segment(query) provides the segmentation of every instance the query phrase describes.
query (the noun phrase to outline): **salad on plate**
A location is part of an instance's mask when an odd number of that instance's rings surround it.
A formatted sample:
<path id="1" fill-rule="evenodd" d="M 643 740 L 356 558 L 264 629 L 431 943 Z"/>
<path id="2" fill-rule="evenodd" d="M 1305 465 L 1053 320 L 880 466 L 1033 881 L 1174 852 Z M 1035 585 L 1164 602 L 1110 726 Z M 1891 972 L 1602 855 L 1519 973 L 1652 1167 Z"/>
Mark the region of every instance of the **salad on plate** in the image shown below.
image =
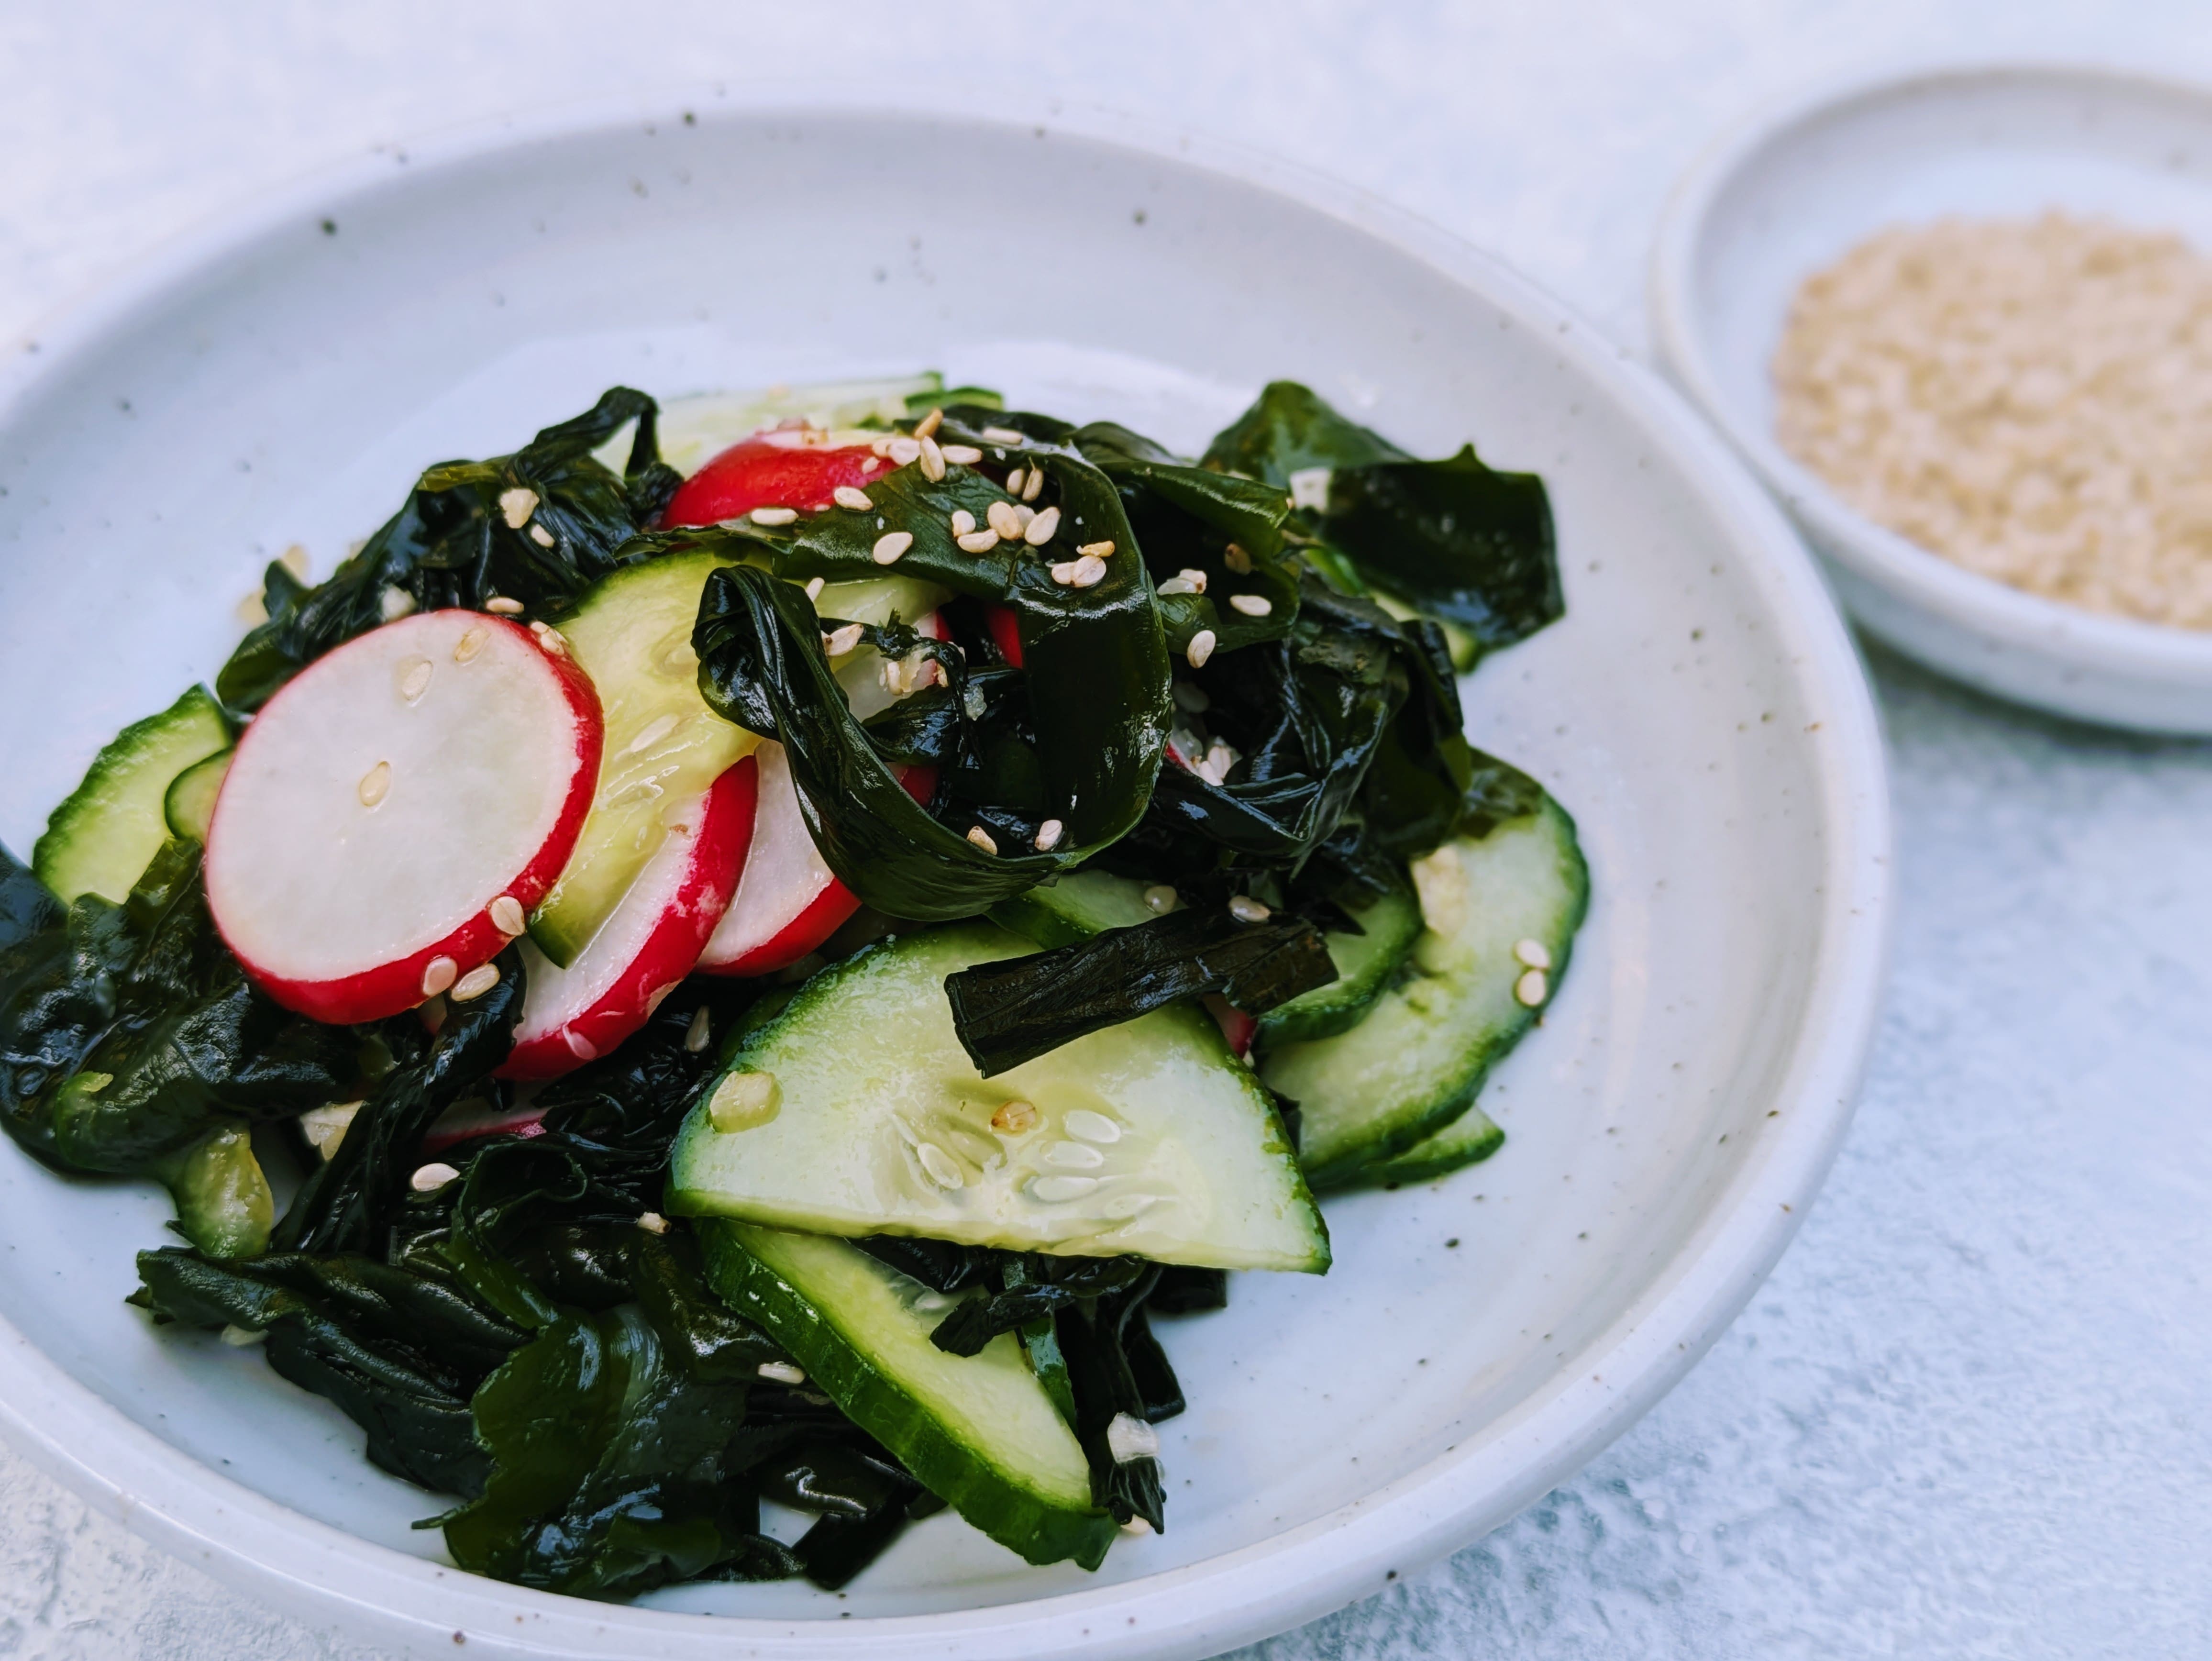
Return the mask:
<path id="1" fill-rule="evenodd" d="M 375 1465 L 452 1500 L 434 1525 L 461 1567 L 539 1588 L 612 1597 L 695 1579 L 851 1580 L 915 1519 L 948 1508 L 1030 1562 L 1102 1563 L 1117 1534 L 1167 1528 L 1158 1427 L 1185 1407 L 1162 1325 L 1227 1305 L 1230 1271 L 1326 1274 L 1332 1250 L 1317 1192 L 1427 1181 L 1493 1154 L 1504 1135 L 1474 1103 L 1486 1074 L 1540 1016 L 1565 969 L 1589 888 L 1571 820 L 1531 778 L 1465 740 L 1457 678 L 1563 612 L 1545 486 L 1459 453 L 1421 461 L 1289 382 L 1273 383 L 1194 461 L 1110 423 L 1075 426 L 930 377 L 671 404 L 622 387 L 506 457 L 439 465 L 325 582 L 271 563 L 252 630 L 213 678 L 106 745 L 23 864 L 0 850 L 0 1121 L 21 1149 L 60 1172 L 157 1180 L 174 1196 L 178 1242 L 140 1251 L 134 1301 L 158 1324 L 214 1331 L 352 1417 Z"/>

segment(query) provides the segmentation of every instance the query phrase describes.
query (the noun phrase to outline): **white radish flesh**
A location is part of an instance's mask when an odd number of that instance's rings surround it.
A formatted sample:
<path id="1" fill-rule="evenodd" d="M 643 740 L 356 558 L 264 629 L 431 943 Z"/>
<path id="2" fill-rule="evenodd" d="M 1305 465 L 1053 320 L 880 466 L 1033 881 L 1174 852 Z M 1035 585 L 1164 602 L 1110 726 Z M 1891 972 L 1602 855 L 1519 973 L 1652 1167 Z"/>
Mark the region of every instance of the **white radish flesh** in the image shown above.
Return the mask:
<path id="1" fill-rule="evenodd" d="M 204 861 L 209 908 L 225 940 L 257 982 L 285 1006 L 326 1022 L 371 1021 L 412 1007 L 495 955 L 508 940 L 491 909 L 508 919 L 540 899 L 567 860 L 588 806 L 603 736 L 596 695 L 559 645 L 496 617 L 447 609 L 388 624 L 323 655 L 282 689 L 246 729 L 217 800 Z"/>

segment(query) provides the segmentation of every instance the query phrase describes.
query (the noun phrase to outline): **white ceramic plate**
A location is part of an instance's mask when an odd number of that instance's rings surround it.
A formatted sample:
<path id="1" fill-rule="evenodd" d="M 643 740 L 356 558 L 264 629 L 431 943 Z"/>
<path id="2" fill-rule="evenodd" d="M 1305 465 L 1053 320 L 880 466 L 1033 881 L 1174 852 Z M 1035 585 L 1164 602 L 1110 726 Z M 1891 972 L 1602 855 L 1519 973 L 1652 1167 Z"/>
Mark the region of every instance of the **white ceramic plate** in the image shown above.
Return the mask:
<path id="1" fill-rule="evenodd" d="M 667 394 L 931 364 L 1063 414 L 1109 417 L 1194 447 L 1271 376 L 1294 375 L 1423 453 L 1476 438 L 1493 463 L 1543 472 L 1558 512 L 1569 616 L 1473 679 L 1472 733 L 1534 770 L 1581 820 L 1597 897 L 1562 995 L 1483 1098 L 1511 1139 L 1493 1161 L 1441 1184 L 1332 1202 L 1337 1268 L 1327 1277 L 1242 1275 L 1227 1313 L 1175 1323 L 1165 1339 L 1194 1406 L 1164 1430 L 1171 1531 L 1119 1544 L 1103 1573 L 1028 1568 L 949 1516 L 920 1525 L 842 1597 L 792 1585 L 685 1587 L 623 1608 L 528 1592 L 457 1573 L 410 1524 L 435 1503 L 368 1466 L 343 1417 L 202 1335 L 158 1334 L 125 1305 L 133 1249 L 163 1238 L 164 1204 L 151 1190 L 62 1182 L 0 1148 L 0 1421 L 24 1448 L 112 1514 L 261 1597 L 353 1639 L 431 1655 L 631 1656 L 1198 1656 L 1311 1618 L 1481 1535 L 1567 1475 L 1650 1406 L 1722 1330 L 1787 1244 L 1845 1126 L 1883 962 L 1887 812 L 1875 719 L 1852 651 L 1808 557 L 1766 499 L 1675 399 L 1548 299 L 1460 245 L 1345 191 L 1191 141 L 1137 137 L 1103 117 L 1036 125 L 802 108 L 564 122 L 455 140 L 294 196 L 179 251 L 10 356 L 0 398 L 0 691 L 8 709 L 0 835 L 20 850 L 106 736 L 221 662 L 261 562 L 296 539 L 323 573 L 432 459 L 500 451 L 622 380 Z"/>
<path id="2" fill-rule="evenodd" d="M 1879 228 L 1950 216 L 2028 216 L 2054 207 L 2176 233 L 2212 252 L 2212 92 L 2130 74 L 2078 66 L 1960 66 L 1855 78 L 1762 113 L 1716 146 L 1684 178 L 1664 217 L 1650 276 L 1655 330 L 1663 362 L 1783 499 L 1824 557 L 1843 601 L 1869 630 L 1899 648 L 1980 689 L 2084 720 L 2158 731 L 2212 734 L 2212 635 L 2086 613 L 1964 570 L 1867 520 L 1784 452 L 1776 440 L 1770 366 L 1796 287 Z"/>

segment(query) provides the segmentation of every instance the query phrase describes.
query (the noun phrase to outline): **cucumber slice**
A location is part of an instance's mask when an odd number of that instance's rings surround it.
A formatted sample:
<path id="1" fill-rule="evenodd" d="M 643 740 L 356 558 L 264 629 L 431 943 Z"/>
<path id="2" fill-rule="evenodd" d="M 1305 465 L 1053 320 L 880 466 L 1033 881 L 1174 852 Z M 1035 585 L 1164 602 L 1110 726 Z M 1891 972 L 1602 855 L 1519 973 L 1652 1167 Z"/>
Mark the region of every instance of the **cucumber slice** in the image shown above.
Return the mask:
<path id="1" fill-rule="evenodd" d="M 235 750 L 226 749 L 184 770 L 169 785 L 164 795 L 163 814 L 169 835 L 205 843 L 217 798 Z"/>
<path id="2" fill-rule="evenodd" d="M 993 921 L 1047 949 L 1073 944 L 1104 931 L 1145 922 L 1156 915 L 1144 902 L 1145 883 L 1087 869 L 1070 873 L 998 904 L 988 913 Z"/>
<path id="3" fill-rule="evenodd" d="M 66 904 L 88 891 L 121 904 L 170 833 L 164 815 L 164 798 L 172 782 L 186 769 L 232 745 L 231 733 L 216 702 L 203 687 L 193 686 L 167 710 L 127 727 L 100 751 L 79 787 L 55 809 L 33 853 L 33 869 L 42 882 Z"/>
<path id="4" fill-rule="evenodd" d="M 1355 935 L 1331 930 L 1324 937 L 1339 978 L 1259 1016 L 1255 1045 L 1262 1052 L 1287 1043 L 1334 1037 L 1358 1025 L 1413 951 L 1423 926 L 1419 907 L 1410 894 L 1390 894 L 1351 914 L 1364 932 Z"/>
<path id="5" fill-rule="evenodd" d="M 605 740 L 592 804 L 562 875 L 528 920 L 531 939 L 554 963 L 568 967 L 598 931 L 667 837 L 664 812 L 695 802 L 720 775 L 757 745 L 756 737 L 718 716 L 699 696 L 690 637 L 705 581 L 724 561 L 706 553 L 680 553 L 621 568 L 594 584 L 559 625 L 575 661 L 590 678 L 601 702 Z"/>
<path id="6" fill-rule="evenodd" d="M 1397 1186 L 1433 1180 L 1488 1159 L 1504 1145 L 1506 1134 L 1478 1107 L 1471 1104 L 1455 1118 L 1399 1156 L 1370 1165 L 1363 1174 L 1362 1182 L 1376 1185 Z"/>
<path id="7" fill-rule="evenodd" d="M 665 815 L 680 811 L 759 743 L 754 735 L 717 715 L 699 695 L 690 636 L 706 579 L 726 561 L 707 553 L 678 553 L 623 568 L 593 584 L 560 626 L 575 660 L 591 678 L 599 696 L 605 735 L 592 807 L 560 878 L 528 920 L 532 942 L 557 965 L 569 967 L 615 910 L 668 833 Z M 945 598 L 945 590 L 913 579 L 887 575 L 827 587 L 817 601 L 823 614 L 871 623 L 924 616 Z"/>
<path id="8" fill-rule="evenodd" d="M 710 1279 L 723 1299 L 774 1337 L 849 1417 L 891 1451 L 921 1482 L 974 1525 L 1035 1565 L 1071 1559 L 1092 1570 L 1102 1562 L 1117 1530 L 1113 1517 L 1092 1506 L 1090 1471 L 1082 1447 L 1011 1334 L 1000 1334 L 972 1359 L 939 1351 L 928 1336 L 952 1302 L 841 1240 L 718 1220 L 700 1226 Z"/>
<path id="9" fill-rule="evenodd" d="M 672 1148 L 670 1209 L 843 1237 L 895 1232 L 1013 1250 L 1075 1256 L 1139 1255 L 1164 1262 L 1324 1272 L 1330 1260 L 1327 1233 L 1268 1097 L 1230 1053 L 1213 1020 L 1194 1007 L 1168 1008 L 1088 1036 L 986 1081 L 957 1044 L 942 983 L 971 964 L 1018 955 L 1027 944 L 988 924 L 970 923 L 884 940 L 817 975 L 774 1019 L 746 1034 L 726 1074 L 687 1120 Z M 757 1074 L 773 1074 L 777 1089 L 763 1102 Z"/>
<path id="10" fill-rule="evenodd" d="M 1407 1153 L 1449 1123 L 1474 1098 L 1487 1069 L 1507 1052 L 1537 1016 L 1515 995 L 1525 968 L 1514 956 L 1516 943 L 1533 939 L 1548 952 L 1555 988 L 1587 905 L 1588 876 L 1570 818 L 1549 798 L 1537 813 L 1500 825 L 1480 841 L 1462 839 L 1438 849 L 1437 878 L 1424 886 L 1437 897 L 1412 956 L 1413 974 L 1382 995 L 1359 1025 L 1335 1037 L 1285 1045 L 1267 1056 L 1260 1071 L 1269 1086 L 1300 1104 L 1303 1160 L 1315 1188 L 1367 1180 L 1365 1168 Z"/>
<path id="11" fill-rule="evenodd" d="M 662 459 L 687 477 L 729 446 L 787 419 L 801 419 L 817 428 L 836 430 L 890 423 L 912 414 L 911 402 L 945 392 L 943 375 L 933 371 L 909 376 L 779 386 L 758 392 L 688 397 L 663 402 L 657 421 Z M 631 433 L 627 428 L 593 453 L 618 474 L 627 460 Z M 882 436 L 880 431 L 870 431 L 861 440 Z"/>
<path id="12" fill-rule="evenodd" d="M 274 1195 L 252 1149 L 249 1129 L 241 1120 L 220 1123 L 198 1141 L 160 1163 L 155 1172 L 169 1189 L 177 1209 L 178 1226 L 187 1240 L 213 1258 L 238 1258 L 258 1256 L 266 1249 L 274 1219 Z"/>

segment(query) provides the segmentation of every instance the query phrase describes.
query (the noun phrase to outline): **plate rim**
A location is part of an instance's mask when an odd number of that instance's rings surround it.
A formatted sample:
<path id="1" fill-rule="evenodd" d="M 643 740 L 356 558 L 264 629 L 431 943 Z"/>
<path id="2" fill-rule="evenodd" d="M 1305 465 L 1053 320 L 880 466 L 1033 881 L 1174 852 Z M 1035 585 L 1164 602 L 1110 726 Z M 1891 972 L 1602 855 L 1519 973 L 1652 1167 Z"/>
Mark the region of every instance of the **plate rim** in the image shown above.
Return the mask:
<path id="1" fill-rule="evenodd" d="M 1667 371 L 1794 514 L 1806 522 L 1825 552 L 1860 578 L 1958 628 L 1997 636 L 2007 644 L 2063 654 L 2104 674 L 2130 678 L 2152 674 L 2212 692 L 2212 632 L 2095 613 L 2038 595 L 1957 565 L 1863 514 L 1787 452 L 1724 391 L 1694 305 L 1695 270 L 1712 211 L 1722 195 L 1762 153 L 1797 130 L 1884 99 L 1926 95 L 1947 86 L 2011 82 L 2072 82 L 2199 104 L 2212 125 L 2212 85 L 2120 63 L 2009 53 L 1924 58 L 1820 78 L 1761 103 L 1714 139 L 1680 176 L 1663 210 L 1647 270 L 1647 306 L 1659 358 Z"/>
<path id="2" fill-rule="evenodd" d="M 0 1318 L 0 1434 L 35 1464 L 125 1526 L 257 1600 L 316 1625 L 342 1616 L 356 1632 L 414 1654 L 448 1654 L 460 1640 L 510 1656 L 722 1658 L 734 1648 L 775 1659 L 957 1652 L 975 1661 L 1041 1661 L 1054 1656 L 1201 1657 L 1314 1620 L 1492 1530 L 1578 1469 L 1671 1390 L 1734 1320 L 1795 1236 L 1847 1129 L 1880 1006 L 1892 934 L 1890 807 L 1879 716 L 1856 651 L 1808 551 L 1732 451 L 1658 375 L 1502 260 L 1364 189 L 1189 126 L 1058 100 L 983 111 L 956 100 L 781 82 L 663 94 L 600 98 L 451 126 L 260 192 L 153 246 L 28 332 L 0 368 L 0 429 L 33 389 L 210 263 L 349 201 L 506 150 L 677 120 L 910 119 L 1037 131 L 1206 172 L 1348 224 L 1539 330 L 1637 419 L 1760 572 L 1794 654 L 1793 678 L 1819 715 L 1812 770 L 1823 806 L 1820 952 L 1774 1101 L 1784 1110 L 1643 1298 L 1583 1346 L 1593 1374 L 1524 1402 L 1478 1449 L 1452 1450 L 1333 1512 L 1231 1552 L 1127 1582 L 981 1608 L 830 1621 L 703 1614 L 609 1604 L 514 1586 L 399 1552 L 297 1512 L 216 1471 L 135 1423 Z"/>

